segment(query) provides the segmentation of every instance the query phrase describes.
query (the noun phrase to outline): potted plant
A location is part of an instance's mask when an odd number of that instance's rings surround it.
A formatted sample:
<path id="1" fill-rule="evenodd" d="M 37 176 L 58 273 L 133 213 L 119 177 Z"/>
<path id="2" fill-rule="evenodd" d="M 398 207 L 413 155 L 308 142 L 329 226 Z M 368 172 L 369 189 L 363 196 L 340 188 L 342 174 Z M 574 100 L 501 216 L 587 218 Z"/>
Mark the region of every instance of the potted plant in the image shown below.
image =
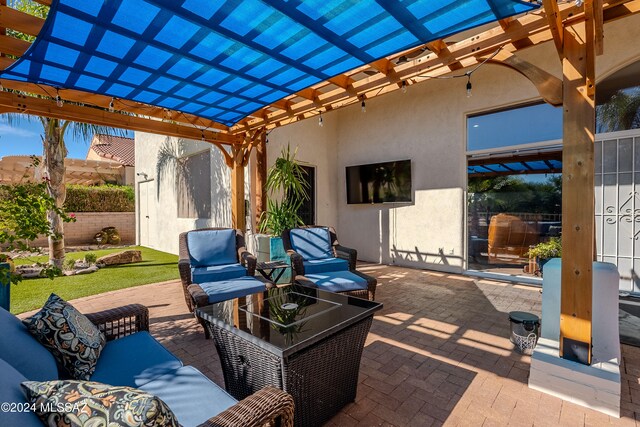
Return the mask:
<path id="1" fill-rule="evenodd" d="M 281 237 L 283 230 L 305 224 L 297 213 L 302 203 L 309 198 L 308 193 L 308 184 L 304 179 L 305 171 L 296 160 L 297 149 L 292 153 L 288 145 L 282 149 L 280 155 L 268 171 L 265 187 L 268 193 L 267 208 L 262 214 L 259 225 L 259 232 L 269 234 L 269 260 L 280 260 L 287 261 Z M 262 248 L 265 240 L 258 237 L 258 254 L 266 252 L 266 248 Z"/>
<path id="2" fill-rule="evenodd" d="M 551 237 L 548 241 L 540 243 L 531 247 L 526 255 L 535 259 L 538 266 L 536 273 L 539 272 L 541 276 L 543 267 L 551 258 L 560 258 L 562 250 L 560 237 Z"/>

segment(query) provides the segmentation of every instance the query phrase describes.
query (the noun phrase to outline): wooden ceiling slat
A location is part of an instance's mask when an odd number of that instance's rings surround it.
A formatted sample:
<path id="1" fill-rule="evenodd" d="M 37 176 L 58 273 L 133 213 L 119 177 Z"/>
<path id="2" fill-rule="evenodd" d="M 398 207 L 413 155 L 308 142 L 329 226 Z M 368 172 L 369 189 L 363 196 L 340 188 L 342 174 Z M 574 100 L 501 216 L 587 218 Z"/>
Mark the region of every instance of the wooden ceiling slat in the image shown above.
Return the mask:
<path id="1" fill-rule="evenodd" d="M 44 20 L 40 18 L 36 17 L 7 6 L 0 5 L 0 27 L 4 27 L 30 35 L 37 36 L 44 25 Z"/>
<path id="2" fill-rule="evenodd" d="M 6 54 L 17 56 L 22 56 L 26 50 L 32 45 L 29 42 L 12 37 L 4 35 L 0 35 L 0 52 Z"/>

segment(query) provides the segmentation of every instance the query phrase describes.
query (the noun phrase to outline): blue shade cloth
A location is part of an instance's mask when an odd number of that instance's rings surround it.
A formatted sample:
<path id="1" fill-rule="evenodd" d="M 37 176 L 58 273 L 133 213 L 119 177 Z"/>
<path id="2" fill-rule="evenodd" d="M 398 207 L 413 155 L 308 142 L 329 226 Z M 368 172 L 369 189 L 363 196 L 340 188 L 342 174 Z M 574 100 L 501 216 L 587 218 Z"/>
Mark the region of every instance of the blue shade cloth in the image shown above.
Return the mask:
<path id="1" fill-rule="evenodd" d="M 247 275 L 247 269 L 237 262 L 236 264 L 219 265 L 202 267 L 195 267 L 191 269 L 192 277 L 192 283 L 199 283 L 219 281 L 242 277 Z"/>
<path id="2" fill-rule="evenodd" d="M 312 228 L 290 229 L 290 240 L 292 248 L 306 260 L 312 260 L 330 258 L 334 256 L 331 245 L 329 229 L 325 227 Z"/>
<path id="3" fill-rule="evenodd" d="M 209 302 L 211 304 L 236 298 L 267 290 L 264 283 L 252 277 L 245 276 L 240 278 L 214 282 L 200 283 L 199 285 L 209 297 Z"/>
<path id="4" fill-rule="evenodd" d="M 187 234 L 187 242 L 191 266 L 194 267 L 199 267 L 215 265 L 234 264 L 238 262 L 238 257 L 236 251 L 236 232 L 232 229 L 226 229 L 222 230 L 195 230 Z"/>
<path id="5" fill-rule="evenodd" d="M 303 261 L 305 274 L 323 273 L 333 271 L 345 271 L 349 270 L 349 265 L 348 261 L 340 258 L 327 258 L 323 259 L 319 259 Z"/>
<path id="6" fill-rule="evenodd" d="M 4 360 L 0 358 L 0 403 L 5 402 L 23 404 L 28 402 L 21 388 L 20 384 L 28 379 L 11 365 Z M 34 411 L 10 411 L 2 410 L 0 413 L 0 426 L 40 427 L 44 425 Z"/>
<path id="7" fill-rule="evenodd" d="M 3 359 L 10 364 L 29 380 L 36 381 L 41 381 L 54 380 L 58 379 L 58 371 L 55 359 L 51 353 L 34 338 L 22 322 L 16 317 L 4 309 L 0 308 L 0 359 Z"/>
<path id="8" fill-rule="evenodd" d="M 139 387 L 159 376 L 176 370 L 183 366 L 182 362 L 178 359 L 159 343 L 148 333 L 148 332 L 144 331 L 108 342 L 102 352 L 97 364 L 96 369 L 90 380 L 116 386 Z"/>
<path id="9" fill-rule="evenodd" d="M 216 416 L 238 402 L 221 388 L 206 377 L 196 369 L 190 366 L 185 366 L 176 371 L 159 377 L 139 388 L 158 397 L 165 402 L 175 415 L 180 424 L 185 427 L 194 427 L 200 425 L 210 418 Z"/>
<path id="10" fill-rule="evenodd" d="M 48 19 L 36 42 L 19 61 L 0 74 L 0 78 L 40 83 L 136 101 L 193 114 L 231 125 L 264 106 L 321 81 L 389 55 L 484 24 L 538 8 L 538 4 L 515 0 L 400 0 L 390 1 L 362 0 L 232 0 L 224 1 L 182 0 L 53 0 Z"/>
<path id="11" fill-rule="evenodd" d="M 332 271 L 334 272 L 329 272 L 313 274 L 305 274 L 305 277 L 314 283 L 321 290 L 332 292 L 345 292 L 368 289 L 367 281 L 363 278 L 349 271 Z"/>

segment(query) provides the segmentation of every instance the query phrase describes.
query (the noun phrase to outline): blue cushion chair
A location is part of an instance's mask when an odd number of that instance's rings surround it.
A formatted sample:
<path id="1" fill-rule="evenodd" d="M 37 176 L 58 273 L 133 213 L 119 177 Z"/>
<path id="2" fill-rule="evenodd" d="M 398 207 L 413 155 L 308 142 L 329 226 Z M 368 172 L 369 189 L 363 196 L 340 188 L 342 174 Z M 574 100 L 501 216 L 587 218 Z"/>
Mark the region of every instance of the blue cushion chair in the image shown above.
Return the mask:
<path id="1" fill-rule="evenodd" d="M 338 242 L 335 230 L 331 227 L 319 226 L 305 226 L 286 230 L 282 233 L 283 245 L 291 261 L 294 281 L 301 284 L 318 288 L 332 292 L 346 293 L 352 296 L 374 300 L 377 280 L 356 270 L 357 250 L 342 246 Z"/>
<path id="2" fill-rule="evenodd" d="M 256 258 L 246 250 L 244 236 L 240 230 L 224 228 L 205 228 L 182 233 L 179 237 L 179 254 L 180 258 L 178 264 L 186 302 L 190 311 L 194 311 L 197 307 L 247 295 L 266 289 L 268 283 L 254 277 L 256 265 Z"/>
<path id="3" fill-rule="evenodd" d="M 209 426 L 262 425 L 271 421 L 286 426 L 293 426 L 293 399 L 285 392 L 269 386 L 239 402 L 195 368 L 186 366 L 148 333 L 149 315 L 147 308 L 138 303 L 114 309 L 85 315 L 105 333 L 107 343 L 100 357 L 95 371 L 90 380 L 116 386 L 127 386 L 141 389 L 160 398 L 169 406 L 182 426 Z M 58 369 L 53 355 L 34 338 L 20 320 L 0 307 L 0 393 L 0 401 L 24 405 L 28 403 L 20 385 L 24 381 L 45 381 L 65 379 Z M 42 423 L 34 411 L 0 411 L 0 426 L 42 427 Z"/>

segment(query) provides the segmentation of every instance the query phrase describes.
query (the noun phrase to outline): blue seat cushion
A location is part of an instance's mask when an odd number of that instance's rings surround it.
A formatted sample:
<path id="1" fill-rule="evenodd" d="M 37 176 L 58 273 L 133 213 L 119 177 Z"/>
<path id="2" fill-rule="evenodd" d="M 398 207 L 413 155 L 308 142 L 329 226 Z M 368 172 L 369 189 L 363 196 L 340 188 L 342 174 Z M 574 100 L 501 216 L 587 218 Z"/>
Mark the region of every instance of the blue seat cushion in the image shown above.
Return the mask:
<path id="1" fill-rule="evenodd" d="M 51 352 L 39 343 L 32 335 L 24 324 L 16 317 L 4 309 L 0 308 L 0 359 L 4 359 L 29 380 L 38 381 L 55 380 L 59 378 L 57 365 L 54 357 Z"/>
<path id="2" fill-rule="evenodd" d="M 200 283 L 199 285 L 209 297 L 209 302 L 211 304 L 236 298 L 267 290 L 264 283 L 252 277 L 246 276 L 239 278 L 214 282 L 210 282 Z"/>
<path id="3" fill-rule="evenodd" d="M 334 271 L 349 271 L 349 265 L 348 261 L 340 258 L 331 257 L 333 258 L 318 259 L 303 261 L 305 274 L 309 274 L 322 273 Z"/>
<path id="4" fill-rule="evenodd" d="M 28 403 L 26 397 L 21 388 L 20 384 L 28 380 L 23 374 L 16 370 L 13 366 L 3 359 L 0 359 L 0 402 L 23 404 Z M 40 427 L 44 426 L 34 411 L 16 411 L 12 412 L 3 410 L 0 413 L 0 426 Z"/>
<path id="5" fill-rule="evenodd" d="M 192 283 L 199 283 L 219 281 L 242 277 L 247 275 L 247 269 L 237 262 L 233 264 L 204 266 L 200 267 L 192 267 L 191 271 L 192 277 Z"/>
<path id="6" fill-rule="evenodd" d="M 237 401 L 224 390 L 210 380 L 196 369 L 190 366 L 185 366 L 171 373 L 163 375 L 139 388 L 160 398 L 171 409 L 182 426 L 187 427 L 196 426 L 215 416 L 234 405 Z"/>
<path id="7" fill-rule="evenodd" d="M 368 289 L 368 284 L 365 279 L 349 271 L 337 271 L 328 273 L 306 274 L 305 272 L 305 277 L 314 283 L 319 289 L 331 292 L 344 292 Z"/>
<path id="8" fill-rule="evenodd" d="M 329 258 L 334 256 L 333 251 L 331 246 L 330 235 L 328 228 L 324 227 L 296 229 L 290 230 L 290 240 L 292 248 L 306 260 L 324 259 Z"/>
<path id="9" fill-rule="evenodd" d="M 187 242 L 191 266 L 196 267 L 214 265 L 233 264 L 238 262 L 236 250 L 236 231 L 232 229 L 224 229 L 222 230 L 196 230 L 192 231 L 187 234 Z"/>
<path id="10" fill-rule="evenodd" d="M 160 344 L 148 332 L 144 331 L 108 342 L 102 352 L 97 364 L 95 371 L 90 380 L 116 386 L 138 387 L 150 381 L 159 376 L 176 370 L 183 366 L 181 361 Z"/>

